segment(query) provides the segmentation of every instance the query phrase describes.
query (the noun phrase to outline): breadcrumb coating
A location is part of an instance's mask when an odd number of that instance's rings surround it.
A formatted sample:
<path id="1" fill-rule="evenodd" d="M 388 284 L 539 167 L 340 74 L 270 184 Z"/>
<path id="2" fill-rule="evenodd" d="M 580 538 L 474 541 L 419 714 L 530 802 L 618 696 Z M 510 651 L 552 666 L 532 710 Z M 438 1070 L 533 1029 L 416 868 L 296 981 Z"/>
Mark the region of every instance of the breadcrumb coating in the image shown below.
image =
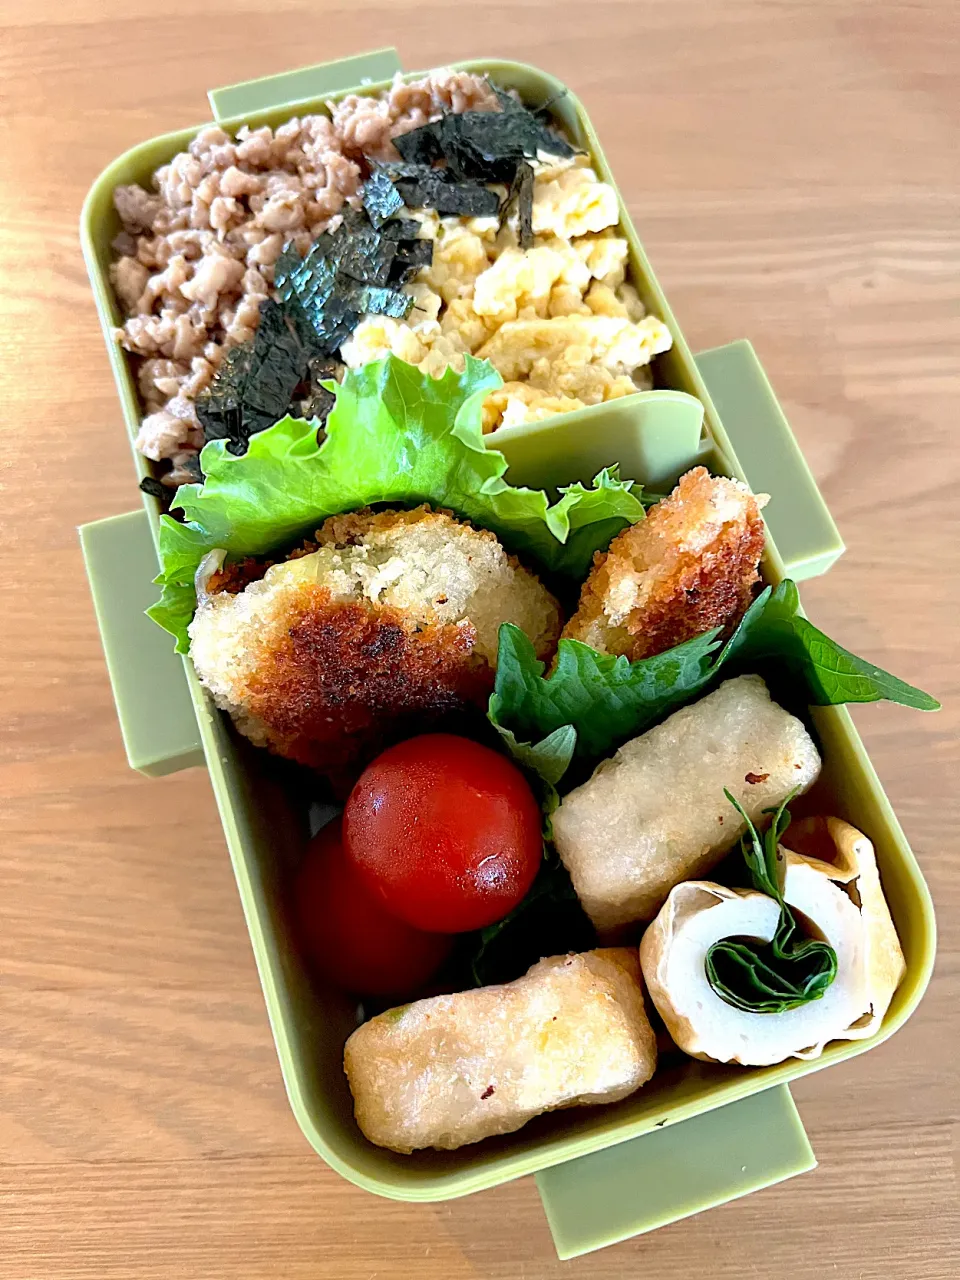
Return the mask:
<path id="1" fill-rule="evenodd" d="M 534 576 L 507 555 L 494 535 L 455 520 L 450 514 L 421 507 L 414 511 L 360 512 L 330 518 L 317 533 L 315 543 L 264 569 L 249 561 L 212 577 L 190 627 L 192 659 L 202 682 L 244 735 L 257 744 L 340 780 L 397 734 L 415 732 L 458 708 L 483 707 L 492 688 L 499 626 L 509 620 L 524 629 L 543 658 L 553 653 L 561 623 L 558 604 Z"/>
<path id="2" fill-rule="evenodd" d="M 601 652 L 627 656 L 632 662 L 661 652 L 715 627 L 732 628 L 746 610 L 759 577 L 758 566 L 764 544 L 764 527 L 760 511 L 767 496 L 755 496 L 739 481 L 710 476 L 704 467 L 696 467 L 684 475 L 670 496 L 652 508 L 646 519 L 625 530 L 614 539 L 606 553 L 597 553 L 593 568 L 582 589 L 579 607 L 564 629 L 563 636 L 581 641 Z"/>

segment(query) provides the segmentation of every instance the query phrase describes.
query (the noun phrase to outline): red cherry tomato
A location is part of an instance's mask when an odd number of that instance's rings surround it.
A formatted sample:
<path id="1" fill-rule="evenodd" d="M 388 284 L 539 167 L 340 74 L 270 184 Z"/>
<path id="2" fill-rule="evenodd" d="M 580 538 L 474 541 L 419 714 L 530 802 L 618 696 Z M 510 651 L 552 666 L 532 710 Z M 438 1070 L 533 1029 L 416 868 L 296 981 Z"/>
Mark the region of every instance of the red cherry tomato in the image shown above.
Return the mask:
<path id="1" fill-rule="evenodd" d="M 344 814 L 344 839 L 349 857 L 389 911 L 418 928 L 447 933 L 477 929 L 499 920 L 521 901 L 534 880 L 542 858 L 541 811 L 522 773 L 504 757 L 465 738 L 447 734 L 427 734 L 407 740 L 385 751 L 364 771 L 350 795 Z"/>
<path id="2" fill-rule="evenodd" d="M 449 952 L 453 941 L 442 934 L 422 932 L 388 913 L 368 888 L 344 852 L 340 818 L 327 825 L 311 840 L 293 886 L 292 904 L 297 933 L 304 950 L 319 972 L 342 988 L 360 995 L 405 995 L 417 990 L 439 967 Z"/>

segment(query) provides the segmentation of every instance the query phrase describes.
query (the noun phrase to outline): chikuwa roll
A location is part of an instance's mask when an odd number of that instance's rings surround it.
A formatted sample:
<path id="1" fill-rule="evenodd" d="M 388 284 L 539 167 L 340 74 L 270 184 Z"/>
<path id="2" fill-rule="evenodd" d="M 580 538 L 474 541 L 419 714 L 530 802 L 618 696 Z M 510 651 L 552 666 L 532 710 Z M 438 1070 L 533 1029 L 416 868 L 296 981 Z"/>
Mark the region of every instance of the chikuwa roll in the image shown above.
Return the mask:
<path id="1" fill-rule="evenodd" d="M 655 921 L 645 931 L 640 950 L 642 968 L 649 992 L 674 1042 L 687 1054 L 701 1059 L 763 1067 L 789 1058 L 816 1059 L 831 1040 L 865 1038 L 876 1031 L 905 972 L 904 958 L 880 884 L 872 842 L 848 824 L 835 818 L 816 818 L 795 824 L 785 838 L 803 853 L 780 846 L 777 857 L 783 899 L 803 924 L 804 932 L 830 945 L 836 956 L 836 974 L 819 997 L 780 1012 L 757 1012 L 734 1006 L 717 991 L 708 978 L 707 956 L 714 944 L 731 939 L 771 943 L 780 921 L 780 905 L 771 897 L 753 890 L 736 890 L 705 881 L 690 881 L 675 886 Z"/>
<path id="2" fill-rule="evenodd" d="M 751 675 L 729 680 L 705 698 L 674 713 L 660 725 L 622 746 L 612 758 L 600 764 L 588 781 L 565 797 L 552 818 L 555 843 L 584 907 L 598 929 L 605 931 L 653 918 L 676 883 L 703 875 L 715 866 L 745 833 L 746 824 L 723 796 L 727 787 L 751 820 L 757 821 L 764 810 L 778 805 L 791 793 L 808 790 L 818 776 L 821 760 L 803 723 L 773 702 L 761 677 Z"/>

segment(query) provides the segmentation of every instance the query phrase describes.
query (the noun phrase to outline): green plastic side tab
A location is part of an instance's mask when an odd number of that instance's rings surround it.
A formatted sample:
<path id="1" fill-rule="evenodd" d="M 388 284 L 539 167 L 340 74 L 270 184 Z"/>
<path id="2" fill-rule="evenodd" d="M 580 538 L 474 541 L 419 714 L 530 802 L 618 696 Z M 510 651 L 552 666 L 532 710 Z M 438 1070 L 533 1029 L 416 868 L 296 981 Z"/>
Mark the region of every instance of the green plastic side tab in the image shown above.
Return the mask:
<path id="1" fill-rule="evenodd" d="M 783 561 L 786 575 L 798 581 L 824 574 L 846 549 L 750 341 L 742 340 L 698 354 L 695 358 L 741 468 L 754 492 L 771 494 L 771 501 L 763 516 Z"/>
<path id="2" fill-rule="evenodd" d="M 376 51 L 208 91 L 208 99 L 216 122 L 313 100 L 351 88 L 389 80 L 401 69 L 399 56 L 394 48 L 385 48 Z"/>
<path id="3" fill-rule="evenodd" d="M 131 767 L 149 776 L 160 776 L 205 762 L 199 732 L 182 659 L 173 650 L 170 637 L 143 614 L 158 596 L 152 581 L 157 571 L 157 557 L 145 509 L 80 526 L 79 534 L 125 749 Z"/>
<path id="4" fill-rule="evenodd" d="M 588 484 L 601 469 L 618 463 L 621 477 L 635 479 L 654 490 L 671 487 L 679 475 L 695 463 L 700 449 L 704 411 L 699 400 L 681 391 L 655 390 L 518 426 L 505 426 L 486 437 L 487 446 L 502 451 L 508 462 L 507 479 L 514 485 L 554 488 L 578 481 Z"/>
<path id="5" fill-rule="evenodd" d="M 624 1240 L 732 1200 L 815 1168 L 817 1163 L 788 1088 L 782 1085 L 592 1154 L 541 1171 L 535 1177 L 559 1258 L 569 1259 Z"/>

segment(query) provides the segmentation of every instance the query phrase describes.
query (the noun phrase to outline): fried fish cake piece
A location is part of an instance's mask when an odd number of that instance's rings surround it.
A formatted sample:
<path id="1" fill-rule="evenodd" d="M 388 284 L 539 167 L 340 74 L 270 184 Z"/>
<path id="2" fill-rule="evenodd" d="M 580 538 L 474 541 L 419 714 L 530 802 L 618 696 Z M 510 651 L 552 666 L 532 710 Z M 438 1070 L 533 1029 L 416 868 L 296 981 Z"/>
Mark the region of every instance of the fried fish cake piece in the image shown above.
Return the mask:
<path id="1" fill-rule="evenodd" d="M 670 496 L 653 507 L 646 518 L 617 535 L 606 553 L 599 553 L 583 587 L 577 611 L 564 628 L 563 636 L 584 642 L 596 650 L 636 660 L 656 654 L 715 627 L 731 628 L 745 611 L 759 577 L 758 566 L 764 544 L 764 525 L 759 512 L 767 497 L 754 495 L 739 481 L 711 476 L 702 466 L 685 473 Z"/>
<path id="2" fill-rule="evenodd" d="M 755 823 L 761 823 L 763 813 L 783 802 L 793 791 L 808 791 L 820 773 L 820 756 L 803 723 L 772 700 L 763 679 L 752 674 L 725 681 L 713 693 L 679 710 L 657 726 L 624 744 L 612 757 L 600 763 L 589 780 L 565 795 L 551 818 L 555 845 L 586 911 L 598 929 L 605 933 L 655 916 L 672 888 L 681 881 L 702 878 L 734 847 L 747 826 L 724 795 L 726 788 Z"/>
<path id="3" fill-rule="evenodd" d="M 390 735 L 413 730 L 445 713 L 467 706 L 483 707 L 493 685 L 499 624 L 510 621 L 526 632 L 543 658 L 553 653 L 561 623 L 559 605 L 537 578 L 506 553 L 494 535 L 458 521 L 448 513 L 422 507 L 413 511 L 361 512 L 329 518 L 317 533 L 315 547 L 265 569 L 253 582 L 249 564 L 213 576 L 190 626 L 190 653 L 201 681 L 242 733 L 258 745 L 335 777 L 345 777 Z"/>
<path id="4" fill-rule="evenodd" d="M 344 1063 L 360 1129 L 371 1142 L 405 1154 L 423 1147 L 453 1149 L 491 1136 L 515 1131 L 542 1112 L 570 1106 L 618 1101 L 636 1090 L 653 1075 L 656 1064 L 656 1038 L 644 1009 L 642 977 L 636 948 L 611 948 L 543 959 L 515 982 L 429 998 L 383 1013 L 358 1028 L 345 1043 Z"/>

